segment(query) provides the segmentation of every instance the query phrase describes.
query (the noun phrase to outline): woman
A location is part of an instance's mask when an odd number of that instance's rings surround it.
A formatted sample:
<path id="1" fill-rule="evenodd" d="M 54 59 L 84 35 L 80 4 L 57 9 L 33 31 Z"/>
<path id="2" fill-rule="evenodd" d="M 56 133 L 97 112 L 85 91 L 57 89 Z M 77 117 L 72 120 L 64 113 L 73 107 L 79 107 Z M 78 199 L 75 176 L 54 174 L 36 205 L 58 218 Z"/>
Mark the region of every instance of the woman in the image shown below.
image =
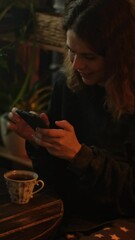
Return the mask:
<path id="1" fill-rule="evenodd" d="M 49 108 L 47 114 L 41 112 L 40 116 L 44 121 L 48 128 L 44 129 L 38 128 L 34 131 L 17 115 L 15 107 L 9 114 L 10 123 L 9 128 L 13 130 L 26 139 L 26 147 L 28 155 L 32 160 L 34 169 L 55 191 L 63 199 L 65 210 L 66 231 L 74 232 L 78 231 L 82 233 L 90 234 L 95 229 L 102 228 L 100 234 L 103 235 L 103 226 L 107 224 L 111 220 L 121 218 L 131 218 L 135 217 L 135 14 L 133 5 L 127 0 L 67 0 L 65 6 L 63 28 L 65 32 L 66 38 L 67 55 L 65 61 L 65 72 L 55 84 Z M 91 234 L 88 239 L 94 239 L 95 235 Z"/>

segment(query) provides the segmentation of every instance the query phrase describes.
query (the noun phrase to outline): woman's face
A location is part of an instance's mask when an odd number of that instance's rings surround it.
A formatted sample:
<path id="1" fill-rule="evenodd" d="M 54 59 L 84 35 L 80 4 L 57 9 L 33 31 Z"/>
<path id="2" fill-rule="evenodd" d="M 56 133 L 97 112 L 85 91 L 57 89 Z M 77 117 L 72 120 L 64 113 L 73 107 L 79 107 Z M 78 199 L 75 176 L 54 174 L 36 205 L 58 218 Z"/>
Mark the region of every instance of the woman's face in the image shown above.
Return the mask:
<path id="1" fill-rule="evenodd" d="M 73 69 L 79 72 L 80 76 L 81 76 L 82 80 L 86 85 L 101 84 L 105 81 L 105 61 L 103 56 L 99 55 L 96 53 L 85 44 L 87 43 L 83 42 L 80 38 L 79 39 L 73 30 L 68 30 L 67 33 L 67 45 L 69 53 L 69 57 L 72 63 Z"/>

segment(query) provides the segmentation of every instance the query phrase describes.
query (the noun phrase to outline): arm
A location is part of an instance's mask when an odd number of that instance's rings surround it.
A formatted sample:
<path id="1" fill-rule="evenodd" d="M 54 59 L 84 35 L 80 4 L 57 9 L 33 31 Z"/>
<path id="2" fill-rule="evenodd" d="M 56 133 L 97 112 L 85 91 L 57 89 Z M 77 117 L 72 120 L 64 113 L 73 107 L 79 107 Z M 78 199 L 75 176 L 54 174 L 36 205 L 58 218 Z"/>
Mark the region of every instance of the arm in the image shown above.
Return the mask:
<path id="1" fill-rule="evenodd" d="M 57 189 L 57 178 L 59 175 L 60 179 L 59 185 L 63 181 L 64 183 L 64 179 L 61 173 L 62 171 L 64 176 L 68 171 L 76 180 L 74 191 L 75 196 L 79 192 L 79 197 L 87 196 L 87 201 L 91 204 L 93 203 L 100 208 L 108 212 L 122 216 L 134 216 L 135 212 L 135 166 L 125 162 L 117 156 L 110 156 L 105 150 L 96 148 L 91 148 L 83 144 L 80 150 L 74 158 L 69 162 L 62 159 L 58 159 L 49 154 L 45 149 L 41 148 L 36 149 L 35 147 L 27 143 L 27 150 L 29 155 L 33 162 L 34 169 L 42 176 L 49 185 L 52 185 L 55 190 Z M 94 210 L 94 205 L 92 205 L 92 206 Z"/>
<path id="2" fill-rule="evenodd" d="M 111 155 L 105 150 L 94 147 L 89 147 L 83 144 L 81 149 L 72 161 L 70 166 L 70 170 L 77 174 L 79 179 L 78 183 L 79 185 L 80 191 L 87 192 L 89 197 L 90 191 L 91 193 L 90 198 L 93 198 L 93 201 L 97 202 L 97 204 L 102 205 L 106 207 L 112 208 L 112 210 L 117 212 L 118 214 L 126 216 L 135 216 L 135 167 L 134 156 L 132 156 L 132 160 L 126 161 L 122 158 L 116 155 Z"/>

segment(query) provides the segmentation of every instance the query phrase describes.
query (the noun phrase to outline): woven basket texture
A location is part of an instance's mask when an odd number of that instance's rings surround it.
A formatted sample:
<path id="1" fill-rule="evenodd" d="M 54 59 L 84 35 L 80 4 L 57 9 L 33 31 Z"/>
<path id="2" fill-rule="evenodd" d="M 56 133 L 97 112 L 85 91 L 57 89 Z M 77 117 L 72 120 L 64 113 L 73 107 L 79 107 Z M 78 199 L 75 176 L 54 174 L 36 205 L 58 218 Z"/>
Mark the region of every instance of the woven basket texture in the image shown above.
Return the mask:
<path id="1" fill-rule="evenodd" d="M 38 13 L 36 14 L 37 20 L 37 30 L 36 35 L 37 41 L 43 44 L 50 45 L 56 47 L 60 47 L 60 48 L 64 47 L 65 41 L 65 39 L 64 34 L 62 28 L 62 17 L 60 16 L 56 16 L 43 13 Z"/>

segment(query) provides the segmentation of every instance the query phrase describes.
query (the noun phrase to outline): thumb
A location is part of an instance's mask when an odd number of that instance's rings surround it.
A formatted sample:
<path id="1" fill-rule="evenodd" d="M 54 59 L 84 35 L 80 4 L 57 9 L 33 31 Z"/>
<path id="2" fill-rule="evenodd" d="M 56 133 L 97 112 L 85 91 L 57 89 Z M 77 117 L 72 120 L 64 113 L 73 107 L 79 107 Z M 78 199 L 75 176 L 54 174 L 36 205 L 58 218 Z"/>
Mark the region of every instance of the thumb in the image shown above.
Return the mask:
<path id="1" fill-rule="evenodd" d="M 55 121 L 56 126 L 58 126 L 58 127 L 63 129 L 67 131 L 69 131 L 73 130 L 73 126 L 66 120 L 62 120 L 60 121 Z"/>

